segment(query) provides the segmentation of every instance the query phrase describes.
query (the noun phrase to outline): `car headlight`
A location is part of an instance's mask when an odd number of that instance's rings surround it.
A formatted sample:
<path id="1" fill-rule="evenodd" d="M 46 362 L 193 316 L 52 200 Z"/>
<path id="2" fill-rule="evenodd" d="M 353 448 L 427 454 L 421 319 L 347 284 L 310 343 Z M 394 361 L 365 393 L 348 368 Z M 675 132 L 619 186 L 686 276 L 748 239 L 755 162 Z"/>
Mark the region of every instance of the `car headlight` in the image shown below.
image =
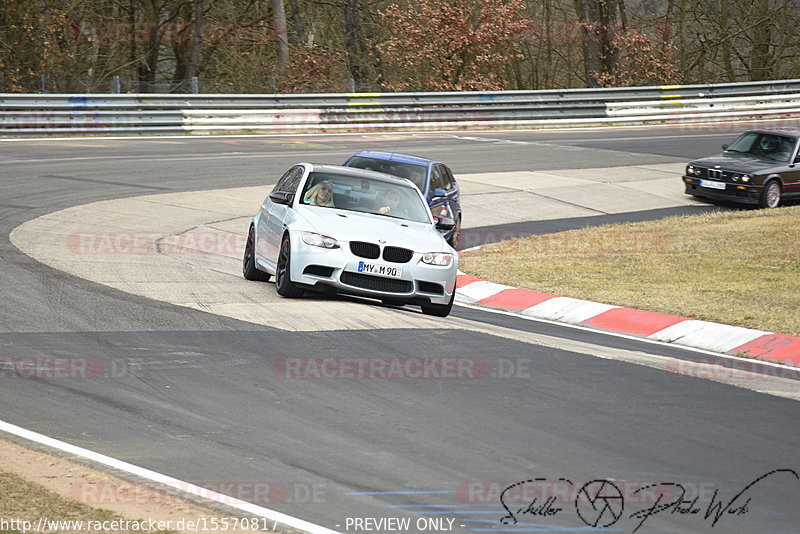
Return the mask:
<path id="1" fill-rule="evenodd" d="M 336 239 L 316 233 L 308 232 L 302 232 L 302 239 L 306 244 L 323 248 L 332 249 L 339 248 L 339 245 Z"/>
<path id="2" fill-rule="evenodd" d="M 451 264 L 453 259 L 453 255 L 448 253 L 438 252 L 440 253 L 426 253 L 422 255 L 422 262 L 430 265 L 447 266 Z"/>
<path id="3" fill-rule="evenodd" d="M 746 174 L 744 174 L 743 176 L 742 174 L 741 180 L 744 182 L 749 182 L 751 178 L 750 175 Z"/>
<path id="4" fill-rule="evenodd" d="M 693 175 L 695 171 L 694 167 L 690 165 L 689 164 L 686 171 L 687 175 Z"/>

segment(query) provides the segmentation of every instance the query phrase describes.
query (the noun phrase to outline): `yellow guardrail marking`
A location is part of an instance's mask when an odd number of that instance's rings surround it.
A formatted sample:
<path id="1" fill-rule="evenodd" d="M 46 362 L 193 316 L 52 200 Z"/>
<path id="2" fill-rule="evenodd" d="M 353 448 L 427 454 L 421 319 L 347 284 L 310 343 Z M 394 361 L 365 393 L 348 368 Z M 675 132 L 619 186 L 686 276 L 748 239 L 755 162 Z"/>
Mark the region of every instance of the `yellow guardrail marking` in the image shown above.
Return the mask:
<path id="1" fill-rule="evenodd" d="M 661 91 L 662 90 L 673 90 L 678 89 L 682 87 L 681 85 L 664 85 L 660 86 Z"/>
<path id="2" fill-rule="evenodd" d="M 376 106 L 381 104 L 380 99 L 381 93 L 348 93 L 347 96 L 349 100 L 347 104 L 349 106 Z"/>

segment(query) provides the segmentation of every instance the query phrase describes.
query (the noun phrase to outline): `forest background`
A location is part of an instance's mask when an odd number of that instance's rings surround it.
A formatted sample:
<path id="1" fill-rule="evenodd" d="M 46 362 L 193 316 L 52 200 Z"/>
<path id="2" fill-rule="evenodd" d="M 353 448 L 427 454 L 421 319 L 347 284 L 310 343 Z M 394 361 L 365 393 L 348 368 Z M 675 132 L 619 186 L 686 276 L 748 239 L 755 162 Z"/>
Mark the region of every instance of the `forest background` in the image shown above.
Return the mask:
<path id="1" fill-rule="evenodd" d="M 0 92 L 86 93 L 93 92 L 316 93 L 332 92 L 518 90 L 751 81 L 800 77 L 800 2 L 793 0 L 0 0 Z"/>

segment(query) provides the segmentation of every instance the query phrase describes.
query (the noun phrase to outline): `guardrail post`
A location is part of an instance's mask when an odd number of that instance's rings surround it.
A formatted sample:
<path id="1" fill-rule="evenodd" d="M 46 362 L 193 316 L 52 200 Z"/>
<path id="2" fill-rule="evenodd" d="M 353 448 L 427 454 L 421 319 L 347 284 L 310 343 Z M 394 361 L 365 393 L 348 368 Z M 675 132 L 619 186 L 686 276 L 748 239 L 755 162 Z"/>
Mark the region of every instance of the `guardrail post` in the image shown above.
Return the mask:
<path id="1" fill-rule="evenodd" d="M 192 76 L 191 79 L 191 93 L 194 94 L 199 94 L 199 85 L 197 76 Z"/>
<path id="2" fill-rule="evenodd" d="M 46 77 L 43 75 L 38 75 L 37 78 L 37 90 L 42 93 L 46 93 Z"/>
<path id="3" fill-rule="evenodd" d="M 119 94 L 121 93 L 121 89 L 120 78 L 117 74 L 112 77 L 112 92 L 115 94 Z"/>
<path id="4" fill-rule="evenodd" d="M 353 93 L 355 93 L 356 92 L 355 87 L 355 80 L 352 78 L 351 77 L 348 81 L 348 92 Z"/>
<path id="5" fill-rule="evenodd" d="M 274 77 L 270 77 L 271 93 L 273 94 L 277 94 L 277 81 L 276 77 L 272 76 Z"/>

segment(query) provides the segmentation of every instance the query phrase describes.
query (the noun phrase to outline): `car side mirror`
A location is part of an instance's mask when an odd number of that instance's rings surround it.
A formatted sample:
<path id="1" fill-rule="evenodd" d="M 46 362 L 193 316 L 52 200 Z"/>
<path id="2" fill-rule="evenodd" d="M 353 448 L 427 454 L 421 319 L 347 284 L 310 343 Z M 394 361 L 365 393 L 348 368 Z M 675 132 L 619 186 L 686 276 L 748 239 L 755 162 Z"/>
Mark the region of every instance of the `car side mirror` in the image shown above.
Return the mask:
<path id="1" fill-rule="evenodd" d="M 283 191 L 275 191 L 270 193 L 269 198 L 275 203 L 290 206 L 293 202 L 295 194 L 293 193 Z"/>
<path id="2" fill-rule="evenodd" d="M 446 191 L 440 188 L 435 188 L 437 189 L 434 189 L 432 199 L 444 197 L 446 196 Z"/>
<path id="3" fill-rule="evenodd" d="M 437 229 L 444 230 L 450 230 L 454 228 L 456 224 L 454 219 L 447 217 L 434 217 L 435 221 L 436 221 L 435 225 Z"/>
<path id="4" fill-rule="evenodd" d="M 720 147 L 724 150 L 727 150 L 729 146 L 728 144 L 724 144 Z"/>

